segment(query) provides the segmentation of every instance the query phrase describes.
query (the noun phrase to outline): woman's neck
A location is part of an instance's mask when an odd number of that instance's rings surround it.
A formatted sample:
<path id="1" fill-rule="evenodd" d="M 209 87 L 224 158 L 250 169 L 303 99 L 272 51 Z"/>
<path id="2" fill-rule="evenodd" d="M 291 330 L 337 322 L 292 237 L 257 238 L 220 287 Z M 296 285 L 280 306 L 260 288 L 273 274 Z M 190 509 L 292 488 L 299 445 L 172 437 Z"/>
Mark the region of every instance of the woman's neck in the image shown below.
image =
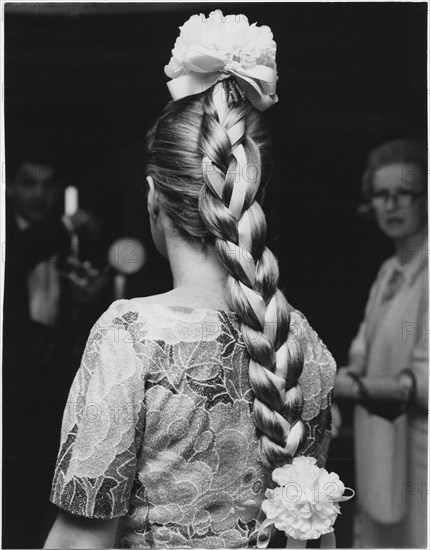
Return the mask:
<path id="1" fill-rule="evenodd" d="M 201 300 L 203 305 L 206 304 L 215 308 L 222 308 L 226 306 L 225 294 L 227 272 L 218 259 L 214 247 L 208 247 L 207 252 L 204 252 L 202 247 L 197 244 L 192 244 L 179 237 L 173 238 L 166 241 L 169 260 L 173 278 L 174 290 L 174 294 Z"/>
<path id="2" fill-rule="evenodd" d="M 395 254 L 401 264 L 404 265 L 409 263 L 415 258 L 417 254 L 427 254 L 427 250 L 422 250 L 427 240 L 428 234 L 427 227 L 424 228 L 408 238 L 396 240 L 394 241 L 395 249 Z"/>

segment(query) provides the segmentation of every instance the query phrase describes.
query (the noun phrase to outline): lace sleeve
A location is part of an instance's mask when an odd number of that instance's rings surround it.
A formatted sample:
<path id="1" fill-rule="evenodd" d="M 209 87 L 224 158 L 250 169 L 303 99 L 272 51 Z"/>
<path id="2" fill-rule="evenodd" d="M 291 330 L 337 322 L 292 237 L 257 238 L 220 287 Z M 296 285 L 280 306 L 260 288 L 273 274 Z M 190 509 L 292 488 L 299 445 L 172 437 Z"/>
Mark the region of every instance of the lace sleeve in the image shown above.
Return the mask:
<path id="1" fill-rule="evenodd" d="M 137 469 L 137 458 L 144 421 L 143 407 L 144 387 L 143 363 L 139 355 L 139 339 L 133 337 L 139 329 L 126 315 L 120 316 L 122 300 L 113 303 L 94 325 L 89 336 L 80 366 L 73 382 L 63 416 L 60 448 L 56 465 L 50 500 L 59 507 L 73 514 L 100 519 L 109 519 L 127 514 L 130 493 Z"/>
<path id="2" fill-rule="evenodd" d="M 318 466 L 323 467 L 326 462 L 331 435 L 331 406 L 333 389 L 336 370 L 336 364 L 331 354 L 318 335 L 310 326 L 303 314 L 296 310 L 292 315 L 292 322 L 290 326 L 291 335 L 301 347 L 304 355 L 304 366 L 299 381 L 302 390 L 304 401 L 302 413 L 302 420 L 305 426 L 305 437 L 297 455 L 312 456 L 316 458 Z"/>

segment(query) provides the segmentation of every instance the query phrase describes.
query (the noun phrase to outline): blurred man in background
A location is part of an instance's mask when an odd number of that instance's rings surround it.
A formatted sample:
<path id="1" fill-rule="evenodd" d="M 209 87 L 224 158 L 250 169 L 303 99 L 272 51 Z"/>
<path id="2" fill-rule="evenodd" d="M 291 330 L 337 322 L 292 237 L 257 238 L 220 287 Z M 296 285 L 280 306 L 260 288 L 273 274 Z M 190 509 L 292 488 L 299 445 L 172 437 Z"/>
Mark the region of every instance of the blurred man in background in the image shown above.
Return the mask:
<path id="1" fill-rule="evenodd" d="M 100 312 L 111 299 L 108 278 L 86 264 L 88 279 L 71 277 L 76 258 L 72 258 L 72 235 L 78 235 L 80 239 L 95 242 L 100 236 L 100 227 L 95 216 L 84 210 L 79 210 L 71 216 L 63 216 L 64 179 L 60 168 L 50 160 L 28 156 L 7 179 L 5 270 L 3 328 L 3 547 L 13 548 L 40 547 L 49 527 L 48 499 L 58 445 L 62 414 L 71 382 L 78 367 L 88 327 L 95 319 L 85 320 L 85 304 L 99 302 Z M 78 336 L 74 329 L 81 319 L 85 328 Z M 78 286 L 76 280 L 91 280 L 91 284 Z"/>

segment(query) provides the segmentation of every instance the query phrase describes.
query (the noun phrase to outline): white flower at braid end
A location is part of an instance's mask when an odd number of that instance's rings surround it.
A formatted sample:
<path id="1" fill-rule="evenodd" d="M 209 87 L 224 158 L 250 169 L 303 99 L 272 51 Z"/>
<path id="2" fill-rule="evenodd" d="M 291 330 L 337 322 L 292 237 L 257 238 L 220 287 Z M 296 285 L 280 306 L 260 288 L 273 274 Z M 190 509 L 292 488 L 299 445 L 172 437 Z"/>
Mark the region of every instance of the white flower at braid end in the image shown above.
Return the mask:
<path id="1" fill-rule="evenodd" d="M 265 494 L 266 499 L 262 504 L 262 509 L 267 518 L 260 527 L 258 541 L 258 548 L 265 548 L 270 540 L 260 541 L 260 537 L 266 528 L 273 525 L 280 531 L 284 531 L 288 539 L 287 548 L 305 548 L 307 540 L 317 539 L 322 536 L 321 547 L 332 548 L 336 546 L 333 526 L 340 511 L 339 502 L 346 501 L 353 497 L 355 493 L 352 489 L 346 488 L 335 472 L 330 473 L 316 465 L 316 458 L 300 456 L 293 459 L 292 463 L 275 469 L 272 474 L 272 478 L 279 486 L 274 489 L 267 489 Z M 343 496 L 345 490 L 353 492 L 350 496 Z"/>
<path id="2" fill-rule="evenodd" d="M 224 15 L 219 9 L 210 13 L 208 19 L 202 14 L 193 16 L 180 28 L 181 32 L 176 41 L 169 64 L 165 68 L 166 75 L 172 79 L 167 85 L 174 101 L 203 92 L 221 80 L 233 75 L 250 101 L 258 110 L 263 111 L 278 101 L 276 94 L 277 71 L 276 66 L 276 44 L 269 26 L 258 27 L 255 23 L 250 25 L 245 15 Z"/>

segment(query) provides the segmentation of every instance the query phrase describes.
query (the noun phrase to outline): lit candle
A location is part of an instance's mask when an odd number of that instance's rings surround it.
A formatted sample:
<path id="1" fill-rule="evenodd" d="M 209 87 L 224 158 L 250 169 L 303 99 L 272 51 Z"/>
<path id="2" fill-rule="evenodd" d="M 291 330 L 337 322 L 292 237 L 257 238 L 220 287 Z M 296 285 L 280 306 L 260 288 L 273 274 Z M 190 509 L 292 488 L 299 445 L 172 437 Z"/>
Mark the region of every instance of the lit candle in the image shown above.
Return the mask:
<path id="1" fill-rule="evenodd" d="M 73 186 L 68 186 L 65 191 L 65 214 L 69 216 L 75 214 L 78 209 L 78 189 Z"/>
<path id="2" fill-rule="evenodd" d="M 114 298 L 117 299 L 121 299 L 125 298 L 126 292 L 126 276 L 122 274 L 116 274 L 114 278 Z"/>
<path id="3" fill-rule="evenodd" d="M 115 299 L 122 299 L 126 297 L 127 276 L 137 272 L 142 269 L 146 261 L 146 251 L 142 242 L 134 238 L 123 237 L 115 241 L 110 247 L 108 254 L 109 263 L 115 271 L 114 282 L 114 295 Z"/>
<path id="4" fill-rule="evenodd" d="M 77 212 L 78 208 L 78 189 L 74 186 L 68 186 L 65 190 L 65 216 L 71 216 Z M 71 255 L 74 266 L 76 267 L 78 263 L 79 259 L 79 239 L 76 233 L 71 234 Z"/>

